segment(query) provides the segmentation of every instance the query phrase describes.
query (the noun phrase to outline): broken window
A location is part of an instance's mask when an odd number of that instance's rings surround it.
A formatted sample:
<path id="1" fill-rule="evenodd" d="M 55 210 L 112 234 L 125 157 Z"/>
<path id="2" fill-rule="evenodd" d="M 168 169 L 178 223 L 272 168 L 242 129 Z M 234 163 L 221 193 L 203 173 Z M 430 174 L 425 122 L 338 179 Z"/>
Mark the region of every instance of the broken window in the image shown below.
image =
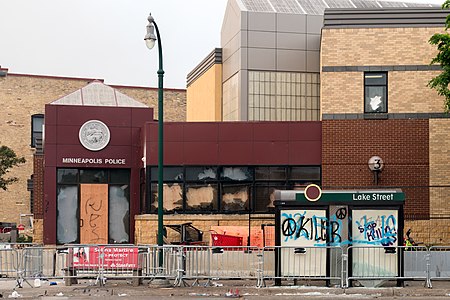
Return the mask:
<path id="1" fill-rule="evenodd" d="M 302 167 L 292 167 L 289 179 L 293 180 L 317 181 L 320 180 L 321 176 L 320 171 L 320 167 L 310 166 L 306 166 Z"/>
<path id="2" fill-rule="evenodd" d="M 183 209 L 183 185 L 179 183 L 168 183 L 163 185 L 163 207 L 164 211 L 174 211 Z M 158 184 L 152 184 L 152 189 L 151 210 L 156 212 L 158 208 Z"/>
<path id="3" fill-rule="evenodd" d="M 287 176 L 286 168 L 284 167 L 256 167 L 255 170 L 255 180 L 286 180 Z"/>
<path id="4" fill-rule="evenodd" d="M 221 211 L 243 211 L 248 210 L 249 206 L 250 194 L 251 187 L 249 183 L 248 185 L 222 185 L 222 194 Z"/>
<path id="5" fill-rule="evenodd" d="M 223 167 L 221 177 L 222 179 L 226 180 L 241 181 L 252 180 L 253 178 L 251 170 L 249 167 Z"/>
<path id="6" fill-rule="evenodd" d="M 164 182 L 169 181 L 182 181 L 184 178 L 183 167 L 164 167 L 163 172 L 163 180 Z M 152 167 L 151 170 L 151 181 L 158 181 L 159 172 L 158 171 L 158 167 Z"/>
<path id="7" fill-rule="evenodd" d="M 118 243 L 129 243 L 129 225 L 130 221 L 129 206 L 129 185 L 127 184 L 117 186 L 109 186 L 109 243 L 115 244 Z"/>
<path id="8" fill-rule="evenodd" d="M 57 191 L 57 244 L 76 243 L 78 240 L 78 186 L 58 186 Z"/>
<path id="9" fill-rule="evenodd" d="M 270 184 L 264 185 L 263 183 L 259 183 L 255 188 L 255 199 L 254 212 L 263 212 L 272 211 L 274 208 L 275 190 L 286 190 L 286 184 L 278 184 L 280 185 Z"/>
<path id="10" fill-rule="evenodd" d="M 218 184 L 186 184 L 186 210 L 191 211 L 195 211 L 199 210 L 206 211 L 218 211 Z"/>
<path id="11" fill-rule="evenodd" d="M 187 167 L 186 170 L 186 180 L 189 181 L 199 181 L 216 180 L 217 178 L 217 168 L 215 167 Z"/>

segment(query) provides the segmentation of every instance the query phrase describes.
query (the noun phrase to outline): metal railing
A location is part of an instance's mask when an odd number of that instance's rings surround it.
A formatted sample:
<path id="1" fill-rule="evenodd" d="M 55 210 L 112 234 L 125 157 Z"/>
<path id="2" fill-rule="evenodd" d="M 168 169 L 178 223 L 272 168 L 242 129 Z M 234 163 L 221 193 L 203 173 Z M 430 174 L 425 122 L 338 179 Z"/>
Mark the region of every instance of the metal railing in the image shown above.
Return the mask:
<path id="1" fill-rule="evenodd" d="M 399 283 L 409 280 L 421 280 L 427 287 L 432 288 L 432 282 L 439 280 L 450 280 L 450 246 L 397 246 L 383 247 L 379 246 L 315 247 L 290 247 L 280 246 L 263 248 L 240 246 L 231 247 L 174 245 L 160 247 L 153 245 L 71 245 L 53 247 L 30 245 L 23 246 L 10 245 L 0 248 L 0 279 L 15 279 L 19 287 L 24 282 L 31 286 L 29 281 L 33 279 L 63 279 L 68 286 L 80 279 L 94 279 L 96 284 L 103 285 L 107 279 L 131 279 L 134 285 L 139 285 L 145 279 L 165 278 L 173 281 L 175 286 L 200 284 L 201 279 L 206 281 L 205 286 L 216 280 L 254 280 L 257 287 L 264 287 L 268 280 L 280 285 L 282 281 L 307 281 L 318 280 L 323 281 L 329 286 L 338 286 L 349 289 L 356 281 L 374 286 L 393 280 Z M 161 254 L 163 265 L 159 264 Z"/>

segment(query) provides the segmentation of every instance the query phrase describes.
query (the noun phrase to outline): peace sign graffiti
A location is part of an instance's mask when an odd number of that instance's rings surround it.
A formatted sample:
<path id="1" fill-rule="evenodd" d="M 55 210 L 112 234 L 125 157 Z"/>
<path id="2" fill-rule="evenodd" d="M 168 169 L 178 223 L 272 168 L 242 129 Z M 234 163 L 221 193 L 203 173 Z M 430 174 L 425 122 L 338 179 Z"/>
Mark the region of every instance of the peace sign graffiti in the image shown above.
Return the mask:
<path id="1" fill-rule="evenodd" d="M 292 236 L 296 231 L 296 223 L 294 219 L 292 218 L 287 218 L 283 221 L 282 226 L 282 231 L 284 236 Z"/>
<path id="2" fill-rule="evenodd" d="M 344 207 L 342 207 L 337 210 L 336 214 L 335 214 L 337 218 L 342 220 L 343 218 L 344 220 L 347 215 L 347 209 Z"/>

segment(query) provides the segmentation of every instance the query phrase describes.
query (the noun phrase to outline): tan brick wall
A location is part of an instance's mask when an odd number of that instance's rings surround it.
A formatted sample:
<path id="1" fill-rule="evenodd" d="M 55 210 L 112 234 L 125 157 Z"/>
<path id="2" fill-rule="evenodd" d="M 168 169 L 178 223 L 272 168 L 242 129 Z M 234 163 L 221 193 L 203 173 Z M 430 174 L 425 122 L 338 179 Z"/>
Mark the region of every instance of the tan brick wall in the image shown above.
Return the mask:
<path id="1" fill-rule="evenodd" d="M 357 113 L 363 113 L 364 109 L 364 104 L 363 100 L 364 95 L 363 72 L 321 72 L 321 114 Z"/>
<path id="2" fill-rule="evenodd" d="M 35 219 L 33 223 L 33 243 L 39 244 L 43 244 L 43 219 Z"/>
<path id="3" fill-rule="evenodd" d="M 430 172 L 430 186 L 441 186 L 450 184 L 450 141 L 448 137 L 450 130 L 450 119 L 430 119 L 429 124 L 429 150 Z M 431 214 L 440 217 L 444 216 L 450 218 L 450 187 L 436 187 L 430 189 L 430 200 Z"/>
<path id="4" fill-rule="evenodd" d="M 415 242 L 422 243 L 426 245 L 450 245 L 450 219 L 433 219 L 429 220 L 405 221 L 404 229 L 404 235 L 406 238 L 406 232 L 410 227 L 412 230 L 411 236 Z"/>
<path id="5" fill-rule="evenodd" d="M 86 79 L 65 78 L 8 74 L 6 77 L 0 77 L 0 97 L 2 105 L 0 112 L 0 145 L 5 145 L 11 148 L 20 156 L 25 156 L 27 163 L 11 170 L 10 175 L 19 177 L 19 182 L 14 184 L 6 191 L 0 190 L 0 222 L 19 222 L 19 213 L 30 213 L 29 193 L 27 189 L 27 180 L 33 172 L 33 155 L 34 151 L 30 146 L 31 118 L 32 114 L 44 113 L 44 105 L 85 86 L 92 80 Z M 165 121 L 185 121 L 186 91 L 181 90 L 167 90 L 164 95 Z M 117 87 L 117 89 L 135 99 L 155 108 L 155 117 L 157 114 L 157 89 L 125 87 Z"/>
<path id="6" fill-rule="evenodd" d="M 321 56 L 323 66 L 341 66 L 396 65 L 429 65 L 432 58 L 436 55 L 437 51 L 435 46 L 429 44 L 428 41 L 434 33 L 441 32 L 443 28 L 436 27 L 420 28 L 417 27 L 413 28 L 366 28 L 322 29 Z"/>
<path id="7" fill-rule="evenodd" d="M 322 34 L 321 66 L 386 66 L 409 65 L 429 65 L 430 61 L 436 54 L 436 47 L 428 43 L 429 38 L 440 29 L 434 28 L 361 28 L 357 29 L 323 29 Z M 437 95 L 436 91 L 427 87 L 427 83 L 434 77 L 439 74 L 439 71 L 389 71 L 388 76 L 388 113 L 443 112 L 443 98 Z M 322 113 L 328 114 L 337 113 L 364 113 L 364 85 L 363 72 L 321 72 L 321 105 Z"/>
<path id="8" fill-rule="evenodd" d="M 192 222 L 192 225 L 203 231 L 203 239 L 208 245 L 210 241 L 210 231 L 212 226 L 248 226 L 248 215 L 183 215 L 164 215 L 164 224 L 179 224 L 187 222 Z M 157 222 L 158 218 L 157 215 L 140 215 L 135 217 L 135 244 L 157 244 Z M 270 222 L 266 219 L 270 216 L 263 215 L 261 219 L 258 219 L 258 215 L 253 214 L 252 217 L 250 226 L 260 228 L 261 224 L 268 223 L 274 223 L 274 221 Z M 168 239 L 175 238 L 175 235 L 169 236 Z"/>

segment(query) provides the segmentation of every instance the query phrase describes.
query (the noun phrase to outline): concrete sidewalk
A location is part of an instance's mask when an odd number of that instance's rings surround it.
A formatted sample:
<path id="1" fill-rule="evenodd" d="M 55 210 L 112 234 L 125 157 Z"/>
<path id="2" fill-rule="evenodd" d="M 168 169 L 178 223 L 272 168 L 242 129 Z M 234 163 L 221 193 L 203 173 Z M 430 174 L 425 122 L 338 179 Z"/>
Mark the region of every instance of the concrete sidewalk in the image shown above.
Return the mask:
<path id="1" fill-rule="evenodd" d="M 432 289 L 423 287 L 423 282 L 408 282 L 405 287 L 360 288 L 356 287 L 346 289 L 338 288 L 329 288 L 321 286 L 301 286 L 285 285 L 280 287 L 270 286 L 263 288 L 255 288 L 255 281 L 247 281 L 243 280 L 211 282 L 212 286 L 194 286 L 159 288 L 149 285 L 149 281 L 145 280 L 143 286 L 133 287 L 131 281 L 121 280 L 110 280 L 102 287 L 95 285 L 93 281 L 86 280 L 72 286 L 64 286 L 63 280 L 51 280 L 57 285 L 51 285 L 46 281 L 41 281 L 41 287 L 32 287 L 24 281 L 23 288 L 17 288 L 15 280 L 0 280 L 0 293 L 3 298 L 12 298 L 16 296 L 22 299 L 83 299 L 95 297 L 146 299 L 202 299 L 206 298 L 219 299 L 239 298 L 244 299 L 290 299 L 294 298 L 329 299 L 346 299 L 350 297 L 354 299 L 369 298 L 418 298 L 438 299 L 444 297 L 450 299 L 450 282 L 435 282 Z M 30 281 L 31 286 L 35 283 Z"/>

